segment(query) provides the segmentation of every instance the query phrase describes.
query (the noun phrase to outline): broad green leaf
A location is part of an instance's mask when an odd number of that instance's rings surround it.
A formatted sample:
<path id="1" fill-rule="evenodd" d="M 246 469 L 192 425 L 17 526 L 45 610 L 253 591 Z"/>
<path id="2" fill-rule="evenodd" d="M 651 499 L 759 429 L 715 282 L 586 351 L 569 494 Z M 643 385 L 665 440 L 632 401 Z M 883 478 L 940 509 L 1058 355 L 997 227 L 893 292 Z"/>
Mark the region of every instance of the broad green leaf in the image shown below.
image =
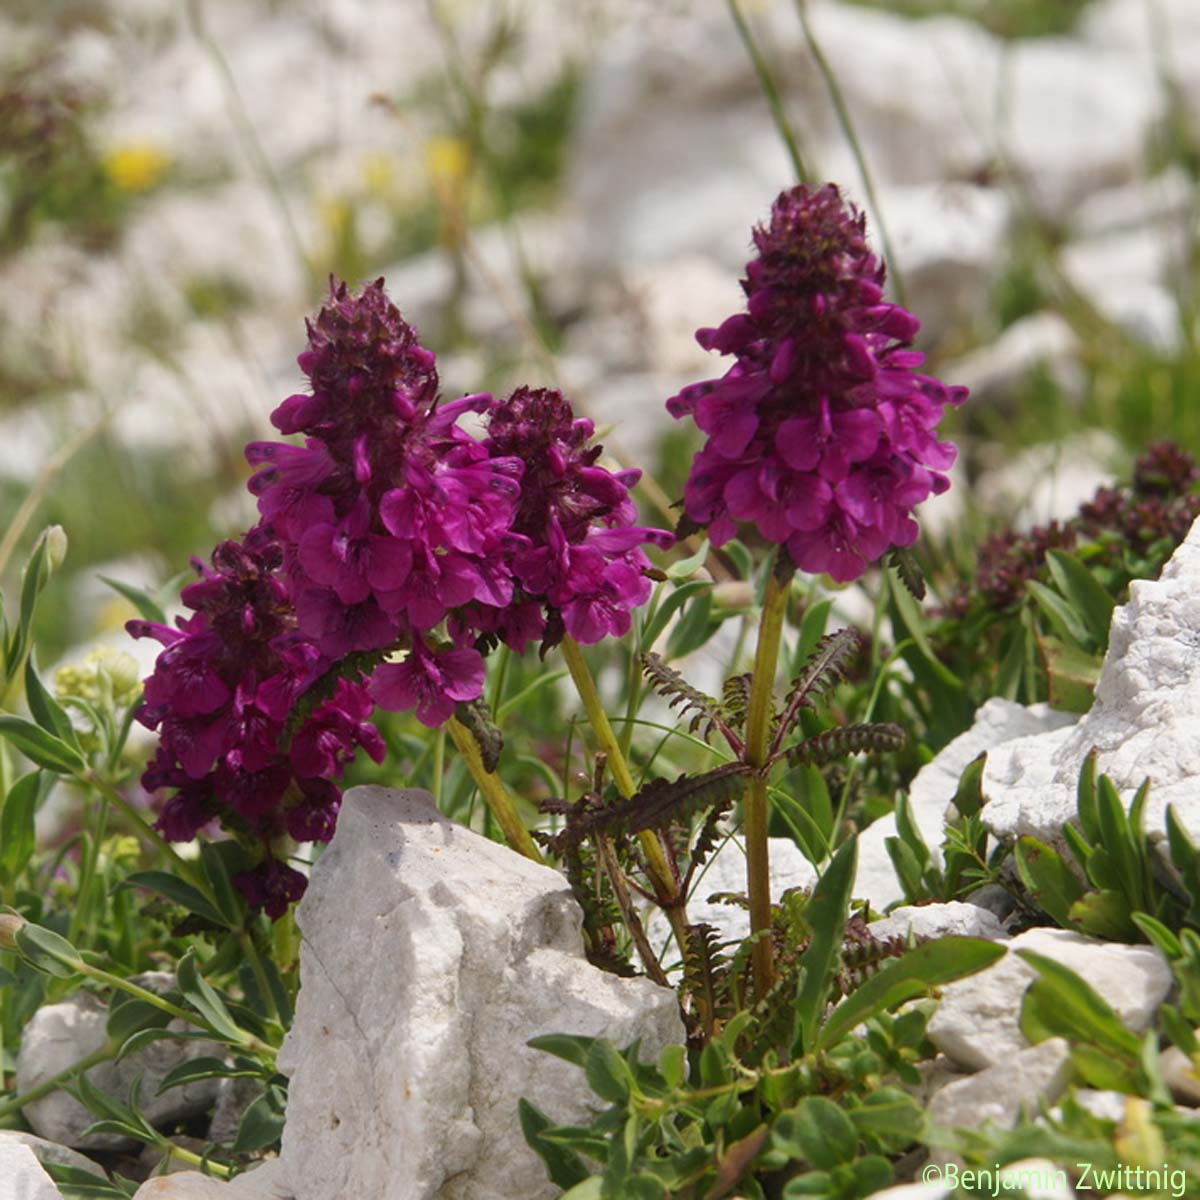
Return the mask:
<path id="1" fill-rule="evenodd" d="M 711 588 L 707 588 L 689 604 L 668 638 L 664 658 L 670 661 L 684 657 L 705 645 L 716 631 L 723 619 L 713 620 Z"/>
<path id="2" fill-rule="evenodd" d="M 36 834 L 35 819 L 37 810 L 52 786 L 52 777 L 40 771 L 35 771 L 20 778 L 10 788 L 0 811 L 0 879 L 10 883 L 16 880 L 27 866 L 36 848 Z"/>
<path id="3" fill-rule="evenodd" d="M 688 1067 L 686 1047 L 677 1043 L 671 1043 L 664 1047 L 659 1057 L 658 1068 L 668 1086 L 673 1089 L 681 1088 L 687 1080 Z"/>
<path id="4" fill-rule="evenodd" d="M 1070 915 L 1072 906 L 1084 895 L 1084 888 L 1070 868 L 1053 848 L 1031 835 L 1019 839 L 1015 848 L 1014 856 L 1019 876 L 1036 904 L 1062 927 L 1068 929 L 1075 927 Z"/>
<path id="5" fill-rule="evenodd" d="M 153 870 L 130 873 L 118 886 L 122 888 L 140 887 L 159 893 L 188 911 L 218 926 L 225 926 L 229 924 L 222 915 L 199 890 L 176 876 L 164 871 Z"/>
<path id="6" fill-rule="evenodd" d="M 180 960 L 176 968 L 176 976 L 179 988 L 184 997 L 203 1018 L 214 1032 L 223 1039 L 236 1044 L 245 1041 L 245 1035 L 232 1019 L 221 997 L 201 974 L 197 968 L 194 949 L 189 949 Z"/>
<path id="7" fill-rule="evenodd" d="M 534 1038 L 525 1043 L 531 1048 L 548 1053 L 582 1068 L 586 1064 L 589 1051 L 596 1039 L 584 1035 L 551 1034 Z"/>
<path id="8" fill-rule="evenodd" d="M 1072 1046 L 1070 1057 L 1072 1065 L 1087 1086 L 1104 1091 L 1117 1091 L 1129 1094 L 1137 1094 L 1140 1089 L 1138 1067 L 1115 1055 L 1112 1050 L 1085 1043 Z"/>
<path id="9" fill-rule="evenodd" d="M 519 1120 L 526 1142 L 544 1162 L 551 1182 L 559 1188 L 568 1189 L 586 1180 L 590 1173 L 582 1159 L 571 1150 L 543 1139 L 540 1134 L 552 1127 L 552 1122 L 538 1109 L 526 1100 L 521 1098 L 518 1105 Z"/>
<path id="10" fill-rule="evenodd" d="M 265 1093 L 250 1104 L 242 1118 L 235 1141 L 231 1149 L 235 1153 L 245 1153 L 267 1149 L 278 1141 L 282 1133 L 284 1122 L 284 1110 L 274 1088 L 269 1088 Z"/>
<path id="11" fill-rule="evenodd" d="M 848 1115 L 860 1137 L 869 1136 L 908 1143 L 917 1139 L 924 1124 L 924 1115 L 922 1109 L 911 1095 L 897 1087 L 883 1087 L 867 1095 L 861 1104 L 848 1110 Z"/>
<path id="12" fill-rule="evenodd" d="M 1156 918 L 1144 913 L 1132 913 L 1131 920 L 1146 937 L 1148 941 L 1159 948 L 1167 958 L 1173 960 L 1180 957 L 1183 952 L 1182 943 L 1173 931 Z"/>
<path id="13" fill-rule="evenodd" d="M 797 634 L 797 642 L 793 658 L 792 678 L 799 674 L 819 642 L 824 635 L 834 600 L 827 598 L 808 606 L 801 617 Z"/>
<path id="14" fill-rule="evenodd" d="M 1079 560 L 1065 551 L 1051 548 L 1047 555 L 1047 564 L 1055 584 L 1081 619 L 1088 633 L 1101 651 L 1107 647 L 1112 614 L 1115 607 L 1114 599 Z"/>
<path id="15" fill-rule="evenodd" d="M 906 636 L 910 638 L 919 652 L 924 667 L 946 686 L 956 692 L 963 691 L 963 683 L 941 661 L 933 650 L 925 633 L 925 617 L 918 603 L 891 571 L 885 574 L 890 591 L 890 597 L 900 617 Z"/>
<path id="16" fill-rule="evenodd" d="M 696 552 L 688 557 L 676 561 L 665 567 L 665 572 L 670 579 L 677 580 L 684 580 L 704 565 L 707 560 L 709 552 L 709 540 L 705 538 Z"/>
<path id="17" fill-rule="evenodd" d="M 17 930 L 14 938 L 18 952 L 24 960 L 37 970 L 61 978 L 67 978 L 77 973 L 81 960 L 79 952 L 68 940 L 42 926 L 28 923 Z"/>
<path id="18" fill-rule="evenodd" d="M 1107 775 L 1102 775 L 1098 782 L 1098 816 L 1103 849 L 1111 856 L 1119 878 L 1121 888 L 1131 908 L 1150 909 L 1143 884 L 1144 870 L 1140 850 L 1135 837 L 1134 828 L 1115 785 Z"/>
<path id="19" fill-rule="evenodd" d="M 593 1043 L 588 1052 L 584 1067 L 588 1083 L 597 1095 L 611 1103 L 621 1103 L 628 1099 L 634 1083 L 634 1079 L 630 1066 L 612 1043 L 598 1038 Z"/>
<path id="20" fill-rule="evenodd" d="M 978 972 L 1005 956 L 1005 946 L 981 939 L 953 936 L 936 939 L 917 947 L 898 959 L 892 960 L 839 1004 L 820 1031 L 815 1048 L 818 1052 L 829 1049 L 864 1021 L 907 1000 L 926 993 L 932 988 Z"/>
<path id="21" fill-rule="evenodd" d="M 231 928 L 238 928 L 242 923 L 246 913 L 245 901 L 232 883 L 232 878 L 248 866 L 246 851 L 233 838 L 220 841 L 204 843 L 201 847 L 200 859 L 203 872 L 211 887 L 213 902 L 220 913 L 224 924 Z"/>
<path id="22" fill-rule="evenodd" d="M 1073 1042 L 1087 1042 L 1113 1053 L 1136 1059 L 1140 1051 L 1140 1040 L 1127 1029 L 1111 1007 L 1088 983 L 1072 970 L 1053 959 L 1029 950 L 1017 951 L 1040 975 L 1026 993 L 1022 1006 L 1021 1028 L 1032 1041 L 1045 1039 L 1030 1035 L 1036 1033 L 1062 1036 Z"/>
<path id="23" fill-rule="evenodd" d="M 47 732 L 37 725 L 14 715 L 0 714 L 0 736 L 8 740 L 20 753 L 37 765 L 60 774 L 75 774 L 84 772 L 86 765 L 81 755 L 63 740 Z"/>
<path id="24" fill-rule="evenodd" d="M 1030 578 L 1026 583 L 1026 588 L 1045 617 L 1054 633 L 1065 643 L 1085 652 L 1094 648 L 1094 644 L 1083 621 L 1070 604 L 1050 588 Z"/>
<path id="25" fill-rule="evenodd" d="M 1070 918 L 1072 925 L 1085 933 L 1108 940 L 1132 942 L 1137 940 L 1137 928 L 1132 919 L 1132 912 L 1128 901 L 1122 893 L 1112 889 L 1103 889 L 1086 893 L 1071 907 Z"/>
<path id="26" fill-rule="evenodd" d="M 772 1129 L 772 1146 L 796 1159 L 806 1161 L 816 1168 L 828 1170 L 853 1160 L 857 1152 L 859 1139 L 854 1123 L 842 1107 L 825 1097 L 810 1095 L 793 1108 L 779 1115 Z"/>
<path id="27" fill-rule="evenodd" d="M 560 1200 L 602 1200 L 603 1178 L 599 1176 L 592 1176 L 564 1193 Z"/>
<path id="28" fill-rule="evenodd" d="M 796 1053 L 808 1053 L 813 1046 L 819 1024 L 828 1003 L 832 979 L 840 965 L 844 931 L 848 916 L 857 859 L 857 838 L 851 837 L 839 850 L 819 879 L 805 909 L 805 915 L 811 927 L 810 943 L 798 962 L 805 975 L 796 1001 L 801 1046 L 796 1048 Z"/>
<path id="29" fill-rule="evenodd" d="M 985 802 L 983 790 L 983 780 L 987 759 L 987 752 L 983 751 L 966 766 L 961 775 L 952 803 L 959 814 L 964 817 L 970 817 L 978 814 Z"/>
<path id="30" fill-rule="evenodd" d="M 907 903 L 913 904 L 928 898 L 924 887 L 922 869 L 912 848 L 898 837 L 887 837 L 885 841 L 885 847 Z"/>
<path id="31" fill-rule="evenodd" d="M 163 1029 L 170 1020 L 170 1015 L 153 1005 L 122 992 L 116 992 L 109 1006 L 106 1028 L 109 1038 L 123 1046 L 132 1035 L 146 1029 Z"/>
<path id="32" fill-rule="evenodd" d="M 49 528 L 42 532 L 26 565 L 23 575 L 17 628 L 12 632 L 6 657 L 6 670 L 10 680 L 20 667 L 31 642 L 33 616 L 38 596 L 50 578 L 51 568 L 48 545 Z"/>
<path id="33" fill-rule="evenodd" d="M 890 1162 L 881 1155 L 866 1155 L 853 1164 L 853 1173 L 856 1185 L 855 1194 L 861 1197 L 872 1196 L 886 1188 L 894 1181 L 894 1173 Z"/>

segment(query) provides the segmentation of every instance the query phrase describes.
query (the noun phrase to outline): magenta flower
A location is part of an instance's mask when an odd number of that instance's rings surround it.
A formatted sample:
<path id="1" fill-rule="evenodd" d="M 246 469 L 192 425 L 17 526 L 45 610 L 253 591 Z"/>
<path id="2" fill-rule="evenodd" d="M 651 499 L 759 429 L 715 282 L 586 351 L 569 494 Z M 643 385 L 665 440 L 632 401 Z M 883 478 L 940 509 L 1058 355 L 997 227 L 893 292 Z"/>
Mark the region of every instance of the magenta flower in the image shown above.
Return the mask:
<path id="1" fill-rule="evenodd" d="M 380 706 L 388 710 L 401 711 L 415 708 L 418 719 L 431 728 L 441 725 L 453 714 L 456 702 L 475 699 L 482 693 L 485 671 L 482 655 L 472 649 L 460 649 L 434 654 L 418 638 L 404 662 L 384 664 L 375 670 L 370 686 L 371 694 Z"/>
<path id="2" fill-rule="evenodd" d="M 273 413 L 272 420 L 283 433 L 306 435 L 305 447 L 263 441 L 247 446 L 247 459 L 261 470 L 250 480 L 264 523 L 283 544 L 286 576 L 300 631 L 331 661 L 358 651 L 412 647 L 415 662 L 424 662 L 422 634 L 452 617 L 456 625 L 483 631 L 487 619 L 471 615 L 508 607 L 514 596 L 507 546 L 523 468 L 521 456 L 495 454 L 456 424 L 464 413 L 486 411 L 492 399 L 484 394 L 441 403 L 435 359 L 388 299 L 381 279 L 354 296 L 340 283 L 309 330 L 309 349 L 297 360 L 311 381 L 312 394 L 291 396 Z M 424 694 L 423 689 L 386 686 L 379 691 L 389 707 Z M 422 720 L 447 705 L 422 703 Z"/>
<path id="3" fill-rule="evenodd" d="M 629 630 L 632 610 L 647 601 L 652 587 L 644 572 L 651 564 L 641 547 L 646 543 L 669 547 L 674 538 L 664 531 L 635 525 L 636 511 L 630 492 L 641 472 L 611 472 L 596 464 L 603 447 L 590 444 L 594 429 L 591 421 L 575 417 L 569 403 L 558 390 L 521 388 L 491 409 L 486 447 L 502 460 L 519 457 L 526 464 L 513 526 L 511 569 L 521 591 L 512 607 L 488 629 L 519 650 L 536 634 L 536 601 L 545 612 L 543 631 L 562 628 L 579 642 L 591 645 L 609 635 L 620 636 Z"/>
<path id="4" fill-rule="evenodd" d="M 919 533 L 912 508 L 950 485 L 943 472 L 953 464 L 956 449 L 933 432 L 947 405 L 963 402 L 967 389 L 947 386 L 916 371 L 924 356 L 907 348 L 920 325 L 914 316 L 883 298 L 884 267 L 867 246 L 864 217 L 844 202 L 836 186 L 817 189 L 798 186 L 776 199 L 769 224 L 753 231 L 758 255 L 746 268 L 747 311 L 696 335 L 701 345 L 736 359 L 724 377 L 687 387 L 666 403 L 673 417 L 691 416 L 708 438 L 694 460 L 684 497 L 686 518 L 707 530 L 718 547 L 734 536 L 738 522 L 752 523 L 766 539 L 784 546 L 796 567 L 846 582 L 857 578 L 890 547 L 911 545 Z"/>
<path id="5" fill-rule="evenodd" d="M 129 622 L 132 636 L 157 638 L 164 647 L 146 684 L 139 721 L 159 733 L 160 747 L 141 780 L 146 790 L 176 789 L 161 810 L 157 825 L 168 840 L 187 841 L 212 820 L 219 819 L 227 829 L 259 841 L 269 859 L 272 843 L 285 833 L 327 840 L 332 834 L 341 794 L 334 782 L 359 747 L 381 762 L 385 745 L 370 720 L 373 704 L 363 684 L 342 678 L 331 695 L 289 730 L 296 706 L 309 686 L 332 665 L 299 633 L 282 572 L 281 546 L 260 526 L 241 542 L 225 541 L 213 553 L 211 567 L 197 562 L 202 578 L 184 589 L 181 598 L 195 611 L 174 629 L 142 621 Z M 264 891 L 254 882 L 245 895 L 259 908 L 262 896 L 278 896 L 304 878 L 276 863 L 265 878 L 275 890 Z"/>

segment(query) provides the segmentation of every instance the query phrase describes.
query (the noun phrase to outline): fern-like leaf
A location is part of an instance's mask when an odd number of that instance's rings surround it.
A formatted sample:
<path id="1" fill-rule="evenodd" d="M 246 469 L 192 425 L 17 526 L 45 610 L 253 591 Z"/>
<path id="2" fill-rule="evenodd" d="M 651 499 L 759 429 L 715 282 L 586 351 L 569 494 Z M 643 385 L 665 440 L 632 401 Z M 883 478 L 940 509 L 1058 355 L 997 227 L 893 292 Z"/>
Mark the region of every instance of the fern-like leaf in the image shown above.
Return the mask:
<path id="1" fill-rule="evenodd" d="M 694 1000 L 696 1022 L 704 1038 L 711 1038 L 719 1021 L 725 1019 L 730 1010 L 728 988 L 728 958 L 722 951 L 717 929 L 705 922 L 688 926 L 687 948 L 684 957 L 683 993 Z"/>
<path id="2" fill-rule="evenodd" d="M 894 547 L 888 559 L 888 565 L 896 570 L 898 578 L 909 593 L 917 600 L 924 600 L 926 593 L 926 583 L 921 569 L 914 556 L 906 548 Z"/>
<path id="3" fill-rule="evenodd" d="M 652 781 L 627 802 L 623 819 L 627 833 L 636 834 L 648 829 L 661 828 L 677 821 L 687 822 L 695 815 L 718 805 L 728 805 L 744 790 L 744 778 L 750 774 L 751 768 L 741 762 L 732 762 L 697 775 L 682 774 L 674 781 L 658 779 Z"/>
<path id="4" fill-rule="evenodd" d="M 743 729 L 746 721 L 753 675 L 749 672 L 732 676 L 725 681 L 721 708 L 726 719 L 734 729 Z"/>
<path id="5" fill-rule="evenodd" d="M 893 752 L 902 748 L 907 736 L 901 727 L 893 723 L 865 723 L 833 728 L 803 740 L 785 751 L 782 756 L 789 766 L 820 765 L 859 752 Z"/>
<path id="6" fill-rule="evenodd" d="M 707 740 L 716 728 L 727 735 L 728 727 L 722 714 L 720 704 L 714 699 L 693 686 L 679 673 L 665 663 L 658 654 L 651 652 L 641 655 L 644 672 L 654 690 L 665 698 L 669 698 L 669 708 L 678 710 L 680 716 L 691 714 L 690 731 L 694 733 L 701 729 L 701 735 Z"/>
<path id="7" fill-rule="evenodd" d="M 848 627 L 837 630 L 820 639 L 799 675 L 792 681 L 790 691 L 785 704 L 785 711 L 803 707 L 812 707 L 813 700 L 831 687 L 844 673 L 846 667 L 862 645 L 862 635 L 855 629 Z"/>

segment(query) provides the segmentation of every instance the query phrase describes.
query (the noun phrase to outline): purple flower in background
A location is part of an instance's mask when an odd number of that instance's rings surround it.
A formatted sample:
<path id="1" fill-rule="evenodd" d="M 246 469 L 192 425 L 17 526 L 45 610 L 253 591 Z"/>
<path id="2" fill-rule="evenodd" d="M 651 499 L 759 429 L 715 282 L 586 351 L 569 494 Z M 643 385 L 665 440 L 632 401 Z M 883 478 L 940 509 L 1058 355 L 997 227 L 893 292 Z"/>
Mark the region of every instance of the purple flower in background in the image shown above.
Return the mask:
<path id="1" fill-rule="evenodd" d="M 630 492 L 641 473 L 636 471 L 611 472 L 597 464 L 603 446 L 590 444 L 595 428 L 590 420 L 575 417 L 570 405 L 558 390 L 520 387 L 505 402 L 492 405 L 486 448 L 499 459 L 518 458 L 526 463 L 510 538 L 512 571 L 521 593 L 516 604 L 489 629 L 519 649 L 534 635 L 536 611 L 529 608 L 533 600 L 544 606 L 548 620 L 544 628 L 560 627 L 582 644 L 594 643 L 609 635 L 622 636 L 630 627 L 632 610 L 647 601 L 652 587 L 644 571 L 651 565 L 641 545 L 671 546 L 674 537 L 664 531 L 635 525 L 637 515 Z"/>
<path id="2" fill-rule="evenodd" d="M 752 522 L 767 539 L 784 546 L 796 567 L 846 582 L 857 578 L 890 547 L 911 545 L 919 533 L 912 508 L 950 485 L 944 473 L 954 462 L 955 447 L 937 439 L 935 429 L 947 405 L 963 402 L 967 389 L 947 386 L 916 371 L 924 356 L 907 348 L 920 326 L 915 316 L 883 299 L 884 268 L 867 245 L 864 217 L 844 202 L 836 187 L 796 187 L 777 198 L 768 224 L 753 231 L 758 255 L 746 268 L 747 311 L 696 335 L 700 344 L 736 360 L 722 378 L 688 386 L 666 403 L 675 418 L 691 415 L 707 439 L 695 459 L 683 496 L 688 520 L 707 528 L 716 546 L 735 536 L 737 522 Z"/>

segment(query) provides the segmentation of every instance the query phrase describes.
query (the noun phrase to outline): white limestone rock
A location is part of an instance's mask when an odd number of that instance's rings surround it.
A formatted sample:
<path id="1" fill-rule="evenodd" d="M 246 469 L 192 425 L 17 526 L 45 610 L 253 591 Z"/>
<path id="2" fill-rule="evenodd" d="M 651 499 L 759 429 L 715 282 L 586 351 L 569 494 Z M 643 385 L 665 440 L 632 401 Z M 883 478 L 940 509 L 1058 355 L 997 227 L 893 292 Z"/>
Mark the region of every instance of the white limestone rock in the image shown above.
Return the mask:
<path id="1" fill-rule="evenodd" d="M 278 1060 L 291 1079 L 281 1174 L 310 1200 L 368 1196 L 375 1200 L 538 1200 L 558 1194 L 520 1132 L 517 1105 L 522 1096 L 564 1124 L 584 1120 L 594 1100 L 579 1069 L 525 1046 L 530 1038 L 556 1032 L 606 1037 L 621 1047 L 640 1039 L 647 1057 L 684 1037 L 674 994 L 645 979 L 621 979 L 595 969 L 583 959 L 579 911 L 562 876 L 441 817 L 428 793 L 361 786 L 346 794 L 335 839 L 316 865 L 298 919 L 303 936 L 300 991 L 295 1022 Z"/>
<path id="2" fill-rule="evenodd" d="M 972 728 L 953 740 L 915 776 L 908 795 L 913 818 L 936 862 L 941 862 L 941 845 L 947 808 L 951 803 L 964 768 L 980 754 L 1013 739 L 1041 731 L 1056 729 L 1076 718 L 1056 712 L 1045 705 L 1024 706 L 994 697 L 979 708 Z M 905 899 L 886 847 L 886 839 L 896 836 L 895 814 L 888 814 L 869 825 L 859 836 L 858 868 L 854 890 L 855 897 L 868 900 L 880 912 Z"/>
<path id="3" fill-rule="evenodd" d="M 1054 959 L 1083 977 L 1135 1033 L 1146 1030 L 1171 989 L 1173 976 L 1161 953 L 1153 947 L 1107 943 L 1069 931 L 1036 927 L 1010 940 L 1006 956 L 982 972 L 944 987 L 940 1005 L 929 1022 L 928 1036 L 941 1051 L 968 1070 L 984 1070 L 996 1064 L 1003 1068 L 1029 1044 L 1019 1027 L 1022 998 L 1038 973 L 1016 953 L 1026 949 Z"/>
<path id="4" fill-rule="evenodd" d="M 12 1142 L 0 1142 L 0 1185 L 4 1186 L 0 1194 L 7 1200 L 63 1200 L 60 1191 L 47 1174 L 29 1146 Z"/>
<path id="5" fill-rule="evenodd" d="M 229 1182 L 224 1181 L 192 1171 L 181 1172 L 150 1178 L 143 1183 L 135 1194 L 134 1200 L 307 1200 L 307 1194 L 298 1194 L 288 1185 L 281 1182 L 282 1164 L 279 1159 L 270 1160 Z"/>
<path id="6" fill-rule="evenodd" d="M 1128 799 L 1147 777 L 1153 781 L 1145 811 L 1145 826 L 1151 834 L 1164 830 L 1166 806 L 1174 805 L 1178 816 L 1194 837 L 1200 837 L 1200 745 L 1194 735 L 1200 715 L 1200 522 L 1195 525 L 1156 581 L 1136 581 L 1131 585 L 1129 602 L 1114 612 L 1108 652 L 1090 711 L 1075 724 L 1007 742 L 990 754 L 983 784 L 989 800 L 982 813 L 993 834 L 1008 841 L 1028 834 L 1062 847 L 1061 826 L 1075 818 L 1077 778 L 1084 759 L 1093 746 L 1099 750 L 1098 764 Z"/>
<path id="7" fill-rule="evenodd" d="M 89 1070 L 88 1079 L 101 1090 L 125 1101 L 136 1078 L 141 1077 L 138 1094 L 140 1109 L 152 1126 L 164 1125 L 204 1112 L 215 1101 L 216 1080 L 201 1080 L 157 1094 L 159 1086 L 170 1070 L 189 1058 L 222 1055 L 222 1049 L 216 1042 L 162 1039 L 117 1062 L 104 1062 Z M 78 993 L 66 1000 L 40 1008 L 25 1026 L 16 1065 L 17 1091 L 26 1092 L 104 1045 L 107 1009 L 88 993 Z M 33 1130 L 44 1139 L 79 1149 L 126 1149 L 140 1145 L 119 1135 L 103 1133 L 84 1136 L 83 1131 L 99 1119 L 67 1092 L 58 1090 L 26 1105 L 22 1111 Z M 174 985 L 171 974 L 151 971 L 134 978 L 140 985 L 162 993 Z M 167 1027 L 181 1031 L 193 1028 L 178 1019 Z"/>
<path id="8" fill-rule="evenodd" d="M 1082 393 L 1084 378 L 1079 356 L 1081 348 L 1079 338 L 1067 321 L 1059 313 L 1044 311 L 1020 319 L 1007 328 L 991 343 L 946 365 L 940 373 L 953 383 L 969 387 L 972 404 L 984 403 L 1010 409 L 1019 401 L 1019 390 L 1035 371 L 1042 371 L 1069 397 L 1076 398 Z"/>
<path id="9" fill-rule="evenodd" d="M 1064 1038 L 1052 1038 L 1033 1046 L 1029 1046 L 1002 1062 L 962 1079 L 948 1083 L 933 1096 L 928 1111 L 930 1123 L 947 1129 L 974 1128 L 990 1123 L 1001 1128 L 1013 1128 L 1023 1112 L 1035 1112 L 1043 1100 L 1050 1102 L 1058 1099 L 1070 1081 L 1069 1044 Z"/>
<path id="10" fill-rule="evenodd" d="M 896 937 L 935 938 L 949 936 L 961 936 L 983 938 L 990 940 L 1005 940 L 1009 936 L 998 918 L 991 912 L 972 903 L 953 901 L 944 903 L 902 907 L 895 909 L 884 919 L 872 922 L 869 927 L 872 935 L 881 940 Z"/>

